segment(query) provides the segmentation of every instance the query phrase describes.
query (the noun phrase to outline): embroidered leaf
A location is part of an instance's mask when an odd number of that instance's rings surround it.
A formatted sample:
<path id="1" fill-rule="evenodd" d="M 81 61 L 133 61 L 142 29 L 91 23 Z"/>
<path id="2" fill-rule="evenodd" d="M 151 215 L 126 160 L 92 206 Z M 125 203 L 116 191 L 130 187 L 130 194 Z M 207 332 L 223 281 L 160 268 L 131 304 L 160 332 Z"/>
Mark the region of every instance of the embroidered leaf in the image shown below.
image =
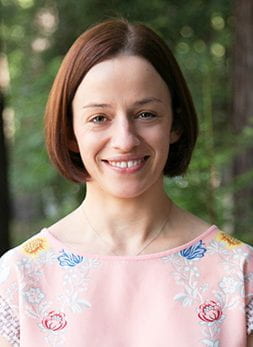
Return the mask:
<path id="1" fill-rule="evenodd" d="M 181 302 L 183 302 L 186 297 L 186 294 L 184 293 L 179 293 L 181 294 L 177 294 L 174 298 L 174 300 Z"/>
<path id="2" fill-rule="evenodd" d="M 191 296 L 195 295 L 194 294 L 194 288 L 191 287 L 187 285 L 185 285 L 185 289 L 187 294 Z"/>
<path id="3" fill-rule="evenodd" d="M 206 326 L 205 329 L 204 327 L 202 331 L 204 336 L 208 338 L 210 336 L 210 332 L 208 328 Z M 205 322 L 203 321 L 201 321 L 201 325 L 205 325 Z"/>
<path id="4" fill-rule="evenodd" d="M 191 298 L 188 296 L 186 296 L 183 302 L 183 306 L 186 307 L 184 306 L 188 306 L 192 305 L 193 301 L 192 298 Z"/>
<path id="5" fill-rule="evenodd" d="M 203 284 L 205 285 L 202 285 L 199 289 L 200 292 L 205 293 L 203 292 L 207 291 L 208 287 L 208 284 Z"/>
<path id="6" fill-rule="evenodd" d="M 84 309 L 91 308 L 91 304 L 88 302 L 82 299 L 77 300 L 76 302 L 72 303 L 71 308 L 71 309 L 73 312 L 77 312 L 81 313 Z"/>
<path id="7" fill-rule="evenodd" d="M 228 308 L 226 309 L 231 309 L 238 305 L 240 301 L 239 297 L 235 297 L 233 298 L 228 302 L 226 307 Z"/>
<path id="8" fill-rule="evenodd" d="M 206 346 L 215 347 L 219 347 L 219 342 L 218 340 L 214 341 L 207 339 L 203 339 L 202 341 Z"/>
<path id="9" fill-rule="evenodd" d="M 207 346 L 213 346 L 213 342 L 212 341 L 207 339 L 203 339 L 202 342 Z"/>
<path id="10" fill-rule="evenodd" d="M 181 304 L 185 307 L 186 306 L 190 306 L 192 304 L 193 300 L 188 295 L 184 293 L 179 293 L 181 294 L 177 294 L 174 298 L 174 300 L 181 302 L 183 303 Z"/>

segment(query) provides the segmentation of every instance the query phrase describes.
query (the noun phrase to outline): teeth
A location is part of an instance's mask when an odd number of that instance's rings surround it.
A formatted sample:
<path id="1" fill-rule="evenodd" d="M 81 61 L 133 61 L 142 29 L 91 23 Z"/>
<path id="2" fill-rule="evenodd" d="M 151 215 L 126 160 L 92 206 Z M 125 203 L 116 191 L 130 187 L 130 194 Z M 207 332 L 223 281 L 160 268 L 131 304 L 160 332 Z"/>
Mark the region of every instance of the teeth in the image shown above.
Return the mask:
<path id="1" fill-rule="evenodd" d="M 142 161 L 142 159 L 138 159 L 140 160 L 123 161 L 109 161 L 109 164 L 112 166 L 122 168 L 129 168 L 139 165 Z"/>

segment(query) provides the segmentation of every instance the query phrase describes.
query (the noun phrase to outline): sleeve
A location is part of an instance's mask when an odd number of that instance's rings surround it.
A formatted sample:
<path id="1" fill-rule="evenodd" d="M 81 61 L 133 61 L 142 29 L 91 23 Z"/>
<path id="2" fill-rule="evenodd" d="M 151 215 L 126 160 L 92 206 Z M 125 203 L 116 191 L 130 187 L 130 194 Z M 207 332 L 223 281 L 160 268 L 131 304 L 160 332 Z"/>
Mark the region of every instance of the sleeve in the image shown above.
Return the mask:
<path id="1" fill-rule="evenodd" d="M 245 281 L 245 289 L 246 309 L 246 319 L 247 331 L 248 335 L 253 334 L 253 248 L 249 246 L 249 256 L 247 260 L 246 266 Z"/>
<path id="2" fill-rule="evenodd" d="M 18 347 L 20 339 L 20 327 L 18 313 L 18 293 L 17 276 L 15 276 L 15 257 L 13 257 L 13 249 L 4 255 L 0 260 L 0 335 L 6 339 L 13 347 Z"/>
<path id="3" fill-rule="evenodd" d="M 252 334 L 253 334 L 253 299 L 251 299 L 251 301 L 247 304 L 246 309 L 246 317 L 247 327 L 247 331 L 249 335 Z"/>

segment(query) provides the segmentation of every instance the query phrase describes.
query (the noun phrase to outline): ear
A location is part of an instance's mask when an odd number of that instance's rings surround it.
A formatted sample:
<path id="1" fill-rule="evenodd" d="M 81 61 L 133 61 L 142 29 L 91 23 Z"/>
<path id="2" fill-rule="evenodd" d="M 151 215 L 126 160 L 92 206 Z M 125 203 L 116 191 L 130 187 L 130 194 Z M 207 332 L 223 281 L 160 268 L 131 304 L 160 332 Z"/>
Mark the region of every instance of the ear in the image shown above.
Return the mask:
<path id="1" fill-rule="evenodd" d="M 78 145 L 75 139 L 71 139 L 73 140 L 68 140 L 68 149 L 73 152 L 78 153 L 80 152 L 79 149 Z"/>
<path id="2" fill-rule="evenodd" d="M 72 127 L 68 127 L 67 132 L 67 146 L 69 150 L 73 152 L 77 153 L 81 152 L 79 150 L 79 147 L 77 143 L 75 135 L 73 131 Z"/>
<path id="3" fill-rule="evenodd" d="M 175 143 L 179 140 L 181 136 L 181 132 L 178 130 L 171 130 L 170 135 L 170 144 L 174 144 Z"/>

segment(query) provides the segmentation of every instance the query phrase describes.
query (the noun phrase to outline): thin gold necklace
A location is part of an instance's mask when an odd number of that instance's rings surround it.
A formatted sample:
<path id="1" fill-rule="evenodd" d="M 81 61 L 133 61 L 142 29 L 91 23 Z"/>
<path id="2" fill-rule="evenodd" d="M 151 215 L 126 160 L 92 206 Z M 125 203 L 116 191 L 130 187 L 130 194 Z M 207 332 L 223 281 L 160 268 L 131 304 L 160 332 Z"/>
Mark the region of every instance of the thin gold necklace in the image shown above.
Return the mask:
<path id="1" fill-rule="evenodd" d="M 139 255 L 154 241 L 155 241 L 164 229 L 169 219 L 170 213 L 169 216 L 166 217 L 161 227 L 151 240 L 148 240 L 146 244 L 138 251 L 138 253 L 133 256 L 137 256 Z M 92 225 L 89 220 L 85 211 L 81 205 L 81 210 L 88 224 L 91 229 L 107 246 L 111 246 L 111 243 L 98 232 Z M 111 251 L 114 255 L 118 256 L 120 255 L 113 251 Z"/>

